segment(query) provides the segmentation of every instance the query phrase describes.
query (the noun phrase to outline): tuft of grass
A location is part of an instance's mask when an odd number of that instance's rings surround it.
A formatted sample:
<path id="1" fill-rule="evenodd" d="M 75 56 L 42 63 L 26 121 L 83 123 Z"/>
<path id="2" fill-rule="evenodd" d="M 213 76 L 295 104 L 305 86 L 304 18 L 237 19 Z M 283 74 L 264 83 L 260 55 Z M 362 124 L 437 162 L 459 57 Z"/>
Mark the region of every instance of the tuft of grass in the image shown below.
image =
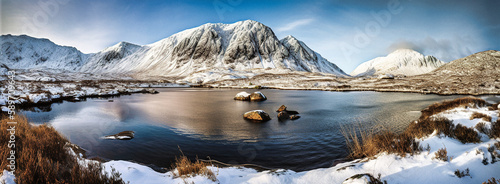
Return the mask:
<path id="1" fill-rule="evenodd" d="M 485 123 L 483 122 L 479 122 L 481 123 L 476 124 L 475 129 L 484 134 L 489 135 L 490 135 L 490 130 L 487 128 Z"/>
<path id="2" fill-rule="evenodd" d="M 413 154 L 422 151 L 422 147 L 420 146 L 418 141 L 411 137 L 406 134 L 396 134 L 387 130 L 380 131 L 375 128 L 366 129 L 362 129 L 361 126 L 357 126 L 350 128 L 343 126 L 341 128 L 341 132 L 344 136 L 346 140 L 347 146 L 349 150 L 349 158 L 354 159 L 369 157 L 372 157 L 382 152 L 393 153 L 397 154 L 403 157 L 405 157 L 407 153 Z"/>
<path id="3" fill-rule="evenodd" d="M 471 97 L 461 97 L 463 98 L 458 98 L 453 100 L 440 102 L 432 104 L 420 112 L 422 112 L 420 119 L 425 119 L 431 116 L 439 113 L 448 110 L 462 106 L 475 106 L 482 107 L 486 105 L 488 103 L 484 100 L 479 98 Z"/>
<path id="4" fill-rule="evenodd" d="M 110 173 L 105 172 L 100 162 L 91 162 L 87 164 L 83 164 L 79 163 L 76 157 L 70 153 L 68 145 L 69 141 L 60 134 L 52 127 L 46 124 L 36 126 L 30 125 L 25 116 L 16 116 L 12 121 L 6 117 L 2 117 L 0 124 L 0 129 L 5 130 L 11 127 L 7 122 L 18 122 L 15 125 L 15 133 L 16 169 L 14 173 L 16 177 L 16 183 L 20 184 L 29 183 L 53 183 L 57 184 L 62 183 L 82 184 L 89 183 L 107 183 L 112 184 L 125 183 L 120 177 L 120 173 L 113 171 Z M 0 142 L 8 142 L 11 134 L 7 131 L 0 131 Z M 10 154 L 10 149 L 0 149 L 0 157 L 7 158 Z M 0 162 L 0 168 L 7 168 L 8 162 Z"/>
<path id="5" fill-rule="evenodd" d="M 461 171 L 457 169 L 454 173 L 458 178 L 461 178 L 466 176 L 470 176 L 470 172 L 468 167 L 467 169 L 466 169 L 463 171 Z"/>
<path id="6" fill-rule="evenodd" d="M 492 117 L 482 113 L 476 112 L 475 112 L 471 115 L 470 120 L 472 120 L 477 118 L 481 118 L 484 121 L 491 122 L 492 118 Z"/>
<path id="7" fill-rule="evenodd" d="M 198 175 L 205 176 L 209 179 L 213 181 L 217 181 L 217 179 L 215 175 L 211 170 L 206 167 L 211 165 L 210 164 L 203 162 L 198 159 L 197 158 L 195 162 L 193 162 L 186 157 L 181 150 L 182 156 L 176 158 L 175 161 L 172 165 L 172 169 L 177 170 L 177 172 L 173 172 L 175 177 L 186 177 Z"/>
<path id="8" fill-rule="evenodd" d="M 490 133 L 490 137 L 493 138 L 500 138 L 500 117 L 497 121 L 492 123 Z"/>
<path id="9" fill-rule="evenodd" d="M 437 131 L 438 135 L 442 134 L 446 136 L 452 137 L 452 134 L 454 126 L 451 120 L 448 119 L 443 117 L 431 117 L 433 118 L 429 118 L 421 119 L 410 124 L 406 130 L 405 129 L 404 134 L 408 134 L 408 136 L 416 137 L 417 138 L 421 138 L 428 135 L 434 133 L 432 132 Z"/>
<path id="10" fill-rule="evenodd" d="M 436 153 L 435 151 L 435 155 L 434 159 L 435 158 L 442 161 L 447 162 L 449 159 L 448 155 L 447 157 L 447 152 L 446 148 L 443 148 L 439 149 Z"/>
<path id="11" fill-rule="evenodd" d="M 454 137 L 464 144 L 467 143 L 479 143 L 480 141 L 480 139 L 477 132 L 473 129 L 468 127 L 466 127 L 460 124 L 457 124 L 453 132 L 454 132 Z"/>
<path id="12" fill-rule="evenodd" d="M 488 181 L 481 183 L 484 184 L 499 184 L 500 183 L 500 179 L 496 180 L 493 176 L 490 180 L 489 178 Z"/>

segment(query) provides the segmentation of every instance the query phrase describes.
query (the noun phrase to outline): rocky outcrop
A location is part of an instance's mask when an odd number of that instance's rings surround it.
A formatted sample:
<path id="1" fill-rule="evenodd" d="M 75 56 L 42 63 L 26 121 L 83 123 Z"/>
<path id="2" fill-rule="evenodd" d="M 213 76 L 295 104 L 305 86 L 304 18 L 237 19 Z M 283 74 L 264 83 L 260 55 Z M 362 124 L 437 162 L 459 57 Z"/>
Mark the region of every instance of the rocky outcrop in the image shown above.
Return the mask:
<path id="1" fill-rule="evenodd" d="M 259 121 L 266 121 L 271 120 L 270 116 L 265 111 L 261 110 L 255 110 L 247 112 L 243 115 L 244 119 Z"/>

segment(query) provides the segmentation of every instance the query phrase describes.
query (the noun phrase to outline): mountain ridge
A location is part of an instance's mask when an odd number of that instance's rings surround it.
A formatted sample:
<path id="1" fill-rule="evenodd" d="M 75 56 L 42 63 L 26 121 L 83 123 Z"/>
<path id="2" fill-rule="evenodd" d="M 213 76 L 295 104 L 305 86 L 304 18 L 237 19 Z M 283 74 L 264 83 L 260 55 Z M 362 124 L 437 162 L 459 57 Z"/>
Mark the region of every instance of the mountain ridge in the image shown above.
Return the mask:
<path id="1" fill-rule="evenodd" d="M 197 72 L 212 69 L 216 70 L 223 69 L 230 71 L 247 71 L 257 69 L 262 69 L 279 72 L 290 71 L 320 72 L 332 74 L 343 77 L 348 75 L 340 68 L 309 48 L 306 44 L 293 37 L 279 40 L 270 28 L 259 22 L 251 20 L 246 20 L 231 24 L 209 23 L 179 32 L 156 42 L 146 45 L 137 45 L 126 42 L 120 42 L 96 53 L 84 54 L 73 47 L 59 46 L 47 39 L 41 39 L 51 46 L 44 50 L 56 50 L 62 47 L 70 50 L 64 55 L 48 57 L 44 60 L 57 61 L 57 64 L 47 64 L 36 62 L 37 58 L 26 58 L 20 63 L 8 57 L 15 57 L 17 53 L 8 46 L 3 44 L 17 45 L 12 39 L 6 40 L 2 38 L 2 52 L 7 51 L 9 56 L 0 60 L 9 67 L 27 69 L 42 67 L 64 69 L 71 71 L 89 73 L 103 73 L 136 74 L 152 76 L 187 76 Z M 73 62 L 61 68 L 63 64 L 65 55 L 75 57 L 69 59 Z M 39 55 L 40 51 L 34 51 L 30 53 L 21 53 L 25 55 Z M 34 40 L 39 39 L 24 35 Z M 18 46 L 23 48 L 23 43 Z"/>

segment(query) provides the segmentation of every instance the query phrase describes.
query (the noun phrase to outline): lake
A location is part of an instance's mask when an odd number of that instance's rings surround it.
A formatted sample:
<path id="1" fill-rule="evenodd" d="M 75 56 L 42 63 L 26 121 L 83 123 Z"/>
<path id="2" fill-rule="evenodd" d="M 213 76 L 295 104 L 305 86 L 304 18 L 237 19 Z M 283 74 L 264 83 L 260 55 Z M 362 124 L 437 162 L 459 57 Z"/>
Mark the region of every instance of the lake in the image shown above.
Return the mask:
<path id="1" fill-rule="evenodd" d="M 344 138 L 340 131 L 341 124 L 347 126 L 355 124 L 365 127 L 380 125 L 394 131 L 401 131 L 411 122 L 420 116 L 420 110 L 433 103 L 448 99 L 453 99 L 460 96 L 444 96 L 407 93 L 355 92 L 302 91 L 260 89 L 269 99 L 261 102 L 236 101 L 232 98 L 240 91 L 254 92 L 258 90 L 252 89 L 165 88 L 159 90 L 160 94 L 136 94 L 111 98 L 113 102 L 101 98 L 88 99 L 82 102 L 70 102 L 56 103 L 40 112 L 24 111 L 30 120 L 36 123 L 49 123 L 74 143 L 87 150 L 87 156 L 98 156 L 105 159 L 134 161 L 148 165 L 169 168 L 175 157 L 181 155 L 179 147 L 188 158 L 212 159 L 233 164 L 251 163 L 271 168 L 283 168 L 301 171 L 330 166 L 337 160 L 344 158 L 347 154 Z M 242 116 L 245 112 L 257 109 L 265 110 L 273 119 L 271 121 L 260 123 L 244 120 Z M 283 104 L 290 110 L 297 110 L 302 118 L 283 122 L 278 121 L 276 110 Z M 135 138 L 131 140 L 106 140 L 101 137 L 127 130 L 135 131 Z"/>

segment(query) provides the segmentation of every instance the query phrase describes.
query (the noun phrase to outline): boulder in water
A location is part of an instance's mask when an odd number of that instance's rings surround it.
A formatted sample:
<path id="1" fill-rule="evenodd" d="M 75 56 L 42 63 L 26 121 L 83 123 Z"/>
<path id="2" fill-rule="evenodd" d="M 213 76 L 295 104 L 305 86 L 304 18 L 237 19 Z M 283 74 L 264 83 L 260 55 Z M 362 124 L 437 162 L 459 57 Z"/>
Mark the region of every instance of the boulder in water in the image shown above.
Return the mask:
<path id="1" fill-rule="evenodd" d="M 252 95 L 246 92 L 241 92 L 237 94 L 236 95 L 234 98 L 234 100 L 249 101 L 250 99 L 250 95 Z"/>
<path id="2" fill-rule="evenodd" d="M 264 94 L 259 91 L 255 92 L 250 95 L 250 100 L 253 101 L 263 101 L 267 100 L 267 98 Z"/>
<path id="3" fill-rule="evenodd" d="M 261 110 L 255 110 L 247 112 L 242 116 L 245 118 L 245 119 L 259 121 L 267 121 L 272 119 L 270 117 L 265 111 Z"/>

